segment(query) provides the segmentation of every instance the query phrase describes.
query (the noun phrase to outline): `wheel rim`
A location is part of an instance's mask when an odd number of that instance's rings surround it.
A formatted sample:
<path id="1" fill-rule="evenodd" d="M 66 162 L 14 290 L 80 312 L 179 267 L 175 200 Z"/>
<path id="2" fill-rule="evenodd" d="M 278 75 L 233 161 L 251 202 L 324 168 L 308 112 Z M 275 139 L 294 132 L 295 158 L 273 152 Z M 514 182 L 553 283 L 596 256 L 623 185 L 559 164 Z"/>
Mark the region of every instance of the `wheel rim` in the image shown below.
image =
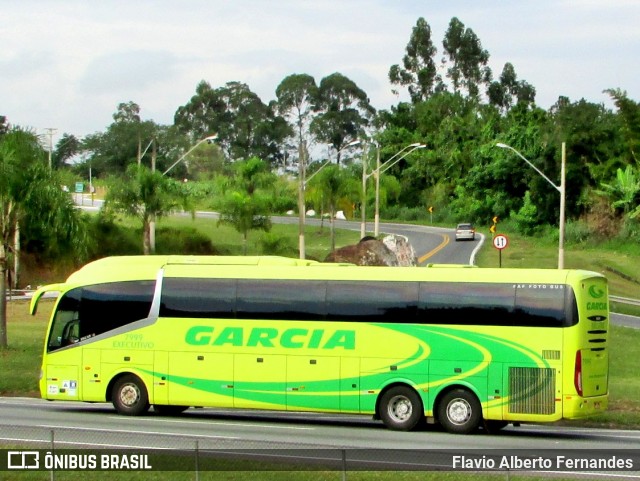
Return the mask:
<path id="1" fill-rule="evenodd" d="M 449 403 L 447 407 L 447 417 L 450 422 L 456 425 L 462 425 L 468 422 L 472 415 L 472 408 L 470 404 L 467 400 L 460 398 L 456 398 Z"/>
<path id="2" fill-rule="evenodd" d="M 410 399 L 405 396 L 398 395 L 393 397 L 390 401 L 388 405 L 388 413 L 390 418 L 397 422 L 406 422 L 411 416 L 413 412 L 413 406 Z"/>
<path id="3" fill-rule="evenodd" d="M 121 402 L 124 406 L 131 407 L 136 405 L 140 398 L 140 391 L 138 387 L 134 384 L 126 384 L 121 388 L 119 397 Z"/>

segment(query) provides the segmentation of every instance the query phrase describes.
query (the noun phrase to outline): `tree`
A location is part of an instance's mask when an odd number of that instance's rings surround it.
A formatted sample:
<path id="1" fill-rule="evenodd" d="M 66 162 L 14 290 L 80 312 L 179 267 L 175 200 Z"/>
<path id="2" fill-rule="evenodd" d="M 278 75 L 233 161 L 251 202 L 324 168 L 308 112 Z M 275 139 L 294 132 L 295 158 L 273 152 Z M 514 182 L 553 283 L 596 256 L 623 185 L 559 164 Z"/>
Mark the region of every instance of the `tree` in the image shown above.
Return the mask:
<path id="1" fill-rule="evenodd" d="M 141 121 L 139 113 L 140 109 L 136 103 L 119 103 L 117 110 L 113 115 L 114 122 L 110 125 L 104 133 L 95 133 L 84 138 L 82 145 L 82 150 L 87 151 L 89 155 L 85 162 L 91 165 L 92 170 L 96 176 L 108 174 L 124 173 L 131 162 L 138 162 L 144 148 L 157 134 L 159 126 L 152 121 Z"/>
<path id="2" fill-rule="evenodd" d="M 8 344 L 6 327 L 7 317 L 6 302 L 7 274 L 10 269 L 10 256 L 14 257 L 15 265 L 19 267 L 20 227 L 28 219 L 42 230 L 70 238 L 73 245 L 78 247 L 82 238 L 83 225 L 69 195 L 64 193 L 56 176 L 48 167 L 48 161 L 36 135 L 32 132 L 15 127 L 0 137 L 0 348 L 6 348 Z"/>
<path id="3" fill-rule="evenodd" d="M 10 127 L 5 116 L 0 115 L 0 136 L 6 134 L 9 130 Z"/>
<path id="4" fill-rule="evenodd" d="M 218 135 L 218 141 L 230 159 L 246 159 L 255 156 L 265 159 L 274 164 L 282 160 L 281 144 L 290 133 L 290 129 L 285 119 L 275 113 L 276 105 L 265 105 L 258 96 L 246 84 L 239 82 L 229 82 L 223 87 L 213 89 L 207 82 L 203 81 L 196 87 L 196 93 L 187 104 L 178 108 L 174 117 L 174 123 L 181 131 L 195 139 L 204 137 L 214 133 Z"/>
<path id="5" fill-rule="evenodd" d="M 518 86 L 517 75 L 514 66 L 509 61 L 504 66 L 499 81 L 492 81 L 488 88 L 488 95 L 490 104 L 494 105 L 501 109 L 502 112 L 507 112 L 516 101 L 518 90 Z"/>
<path id="6" fill-rule="evenodd" d="M 272 186 L 275 181 L 275 176 L 270 172 L 267 163 L 256 157 L 243 161 L 238 162 L 234 165 L 235 175 L 230 180 L 220 213 L 220 223 L 225 223 L 233 226 L 242 236 L 243 255 L 247 254 L 247 243 L 249 231 L 257 229 L 269 231 L 271 227 L 270 215 L 271 211 L 271 197 L 264 191 Z"/>
<path id="7" fill-rule="evenodd" d="M 314 108 L 318 95 L 318 88 L 313 77 L 306 74 L 295 74 L 287 77 L 280 83 L 276 90 L 279 113 L 289 120 L 297 147 L 298 159 L 298 205 L 299 227 L 299 257 L 303 260 L 306 256 L 305 247 L 304 226 L 305 207 L 304 196 L 304 183 L 306 167 L 308 160 L 308 153 L 311 142 L 311 125 L 314 115 Z"/>
<path id="8" fill-rule="evenodd" d="M 64 133 L 56 145 L 52 155 L 52 167 L 58 169 L 64 167 L 67 161 L 71 159 L 83 150 L 82 149 L 81 142 L 75 135 Z"/>
<path id="9" fill-rule="evenodd" d="M 609 89 L 604 91 L 609 94 L 615 102 L 623 121 L 623 131 L 629 154 L 636 164 L 640 166 L 640 159 L 638 156 L 638 151 L 640 147 L 640 102 L 636 102 L 628 98 L 627 93 L 618 89 Z"/>
<path id="10" fill-rule="evenodd" d="M 392 84 L 407 88 L 412 102 L 417 103 L 425 100 L 435 91 L 443 89 L 442 80 L 437 72 L 437 68 L 434 58 L 438 51 L 433 42 L 431 28 L 424 18 L 420 17 L 412 31 L 409 42 L 406 47 L 406 53 L 403 58 L 402 67 L 397 64 L 392 66 L 389 71 L 389 79 Z"/>
<path id="11" fill-rule="evenodd" d="M 631 165 L 627 165 L 624 171 L 621 168 L 617 169 L 616 176 L 613 182 L 601 184 L 603 190 L 597 192 L 604 195 L 611 201 L 613 209 L 620 209 L 625 217 L 632 218 L 640 216 L 640 172 L 637 172 Z"/>
<path id="12" fill-rule="evenodd" d="M 537 220 L 536 216 L 537 210 L 536 206 L 531 202 L 531 195 L 529 191 L 526 191 L 522 206 L 518 212 L 512 211 L 511 214 L 511 218 L 514 222 L 518 231 L 525 235 L 533 235 L 537 224 Z"/>
<path id="13" fill-rule="evenodd" d="M 338 152 L 337 163 L 340 164 L 340 151 L 348 144 L 357 139 L 365 127 L 369 125 L 375 110 L 370 104 L 366 93 L 361 89 L 350 79 L 339 73 L 334 73 L 322 79 L 319 86 L 316 109 L 319 114 L 313 120 L 310 128 L 317 139 L 330 145 Z"/>
<path id="14" fill-rule="evenodd" d="M 318 178 L 316 182 L 317 189 L 326 203 L 328 204 L 331 222 L 331 251 L 335 251 L 335 216 L 340 200 L 346 197 L 348 206 L 352 204 L 351 198 L 357 198 L 361 194 L 360 189 L 360 183 L 352 176 L 344 174 L 348 171 L 342 169 L 337 165 L 329 165 L 322 171 L 318 173 Z"/>
<path id="15" fill-rule="evenodd" d="M 143 233 L 142 247 L 145 255 L 152 253 L 151 232 L 151 221 L 164 216 L 174 209 L 180 207 L 186 210 L 191 210 L 188 196 L 180 183 L 162 175 L 159 171 L 154 171 L 143 165 L 131 164 L 123 177 L 112 177 L 105 200 L 105 211 L 121 212 L 126 215 L 137 218 L 141 221 Z"/>
<path id="16" fill-rule="evenodd" d="M 489 58 L 488 50 L 483 49 L 480 40 L 470 28 L 466 28 L 460 20 L 454 17 L 450 23 L 443 42 L 444 52 L 448 59 L 450 65 L 447 71 L 447 75 L 452 81 L 455 94 L 462 87 L 466 88 L 469 96 L 476 99 L 480 92 L 479 86 L 489 82 L 491 78 L 491 70 L 487 65 Z"/>
<path id="17" fill-rule="evenodd" d="M 315 115 L 314 106 L 317 104 L 319 91 L 315 81 L 313 77 L 307 74 L 294 74 L 283 79 L 276 89 L 277 103 L 278 112 L 287 120 L 292 128 L 291 135 L 294 139 L 298 155 L 299 162 L 304 160 L 307 150 L 311 143 L 311 138 L 310 125 Z"/>

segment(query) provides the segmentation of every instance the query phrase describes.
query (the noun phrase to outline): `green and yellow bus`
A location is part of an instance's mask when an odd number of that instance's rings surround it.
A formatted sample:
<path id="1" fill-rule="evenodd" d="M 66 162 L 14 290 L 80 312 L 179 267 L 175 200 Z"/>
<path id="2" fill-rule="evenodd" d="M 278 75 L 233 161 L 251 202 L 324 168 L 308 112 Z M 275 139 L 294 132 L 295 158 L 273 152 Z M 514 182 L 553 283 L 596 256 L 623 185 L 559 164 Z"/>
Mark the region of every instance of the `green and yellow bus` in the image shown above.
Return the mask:
<path id="1" fill-rule="evenodd" d="M 598 273 L 578 270 L 492 269 L 437 266 L 427 267 L 367 267 L 274 257 L 174 256 L 109 257 L 87 264 L 62 283 L 42 287 L 33 297 L 30 310 L 35 313 L 39 299 L 46 291 L 59 291 L 44 346 L 40 388 L 43 399 L 113 403 L 119 413 L 138 416 L 151 408 L 162 414 L 178 414 L 191 406 L 370 414 L 394 430 L 409 430 L 426 421 L 440 423 L 448 432 L 467 433 L 477 429 L 498 430 L 509 423 L 544 422 L 585 417 L 606 410 L 608 399 L 608 294 L 606 278 Z"/>

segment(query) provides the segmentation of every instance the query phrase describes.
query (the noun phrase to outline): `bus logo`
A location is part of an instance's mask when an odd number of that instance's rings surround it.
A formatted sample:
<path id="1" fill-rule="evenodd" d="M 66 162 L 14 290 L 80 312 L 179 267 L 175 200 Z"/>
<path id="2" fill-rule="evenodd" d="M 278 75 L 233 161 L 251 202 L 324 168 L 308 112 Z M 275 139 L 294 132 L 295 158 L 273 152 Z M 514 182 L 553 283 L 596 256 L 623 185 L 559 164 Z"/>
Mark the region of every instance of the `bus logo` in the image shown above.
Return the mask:
<path id="1" fill-rule="evenodd" d="M 588 290 L 589 295 L 592 299 L 596 299 L 599 301 L 591 302 L 587 302 L 586 306 L 588 311 L 597 310 L 608 310 L 608 305 L 606 299 L 602 299 L 605 297 L 605 290 L 596 286 L 597 285 L 591 285 Z"/>
<path id="2" fill-rule="evenodd" d="M 39 459 L 40 453 L 37 451 L 8 451 L 7 456 L 7 468 L 10 470 L 20 469 L 18 470 L 33 469 L 39 469 L 40 465 L 40 461 Z"/>
<path id="3" fill-rule="evenodd" d="M 597 299 L 603 298 L 605 291 L 602 289 L 597 288 L 595 285 L 591 285 L 589 289 L 589 294 L 592 298 Z"/>
<path id="4" fill-rule="evenodd" d="M 268 347 L 326 349 L 355 349 L 355 330 L 336 330 L 293 328 L 286 329 L 281 331 L 275 328 L 257 327 L 246 329 L 242 327 L 227 326 L 218 331 L 210 326 L 193 326 L 186 332 L 185 339 L 186 344 L 198 346 L 210 345 L 214 346 L 249 347 Z"/>

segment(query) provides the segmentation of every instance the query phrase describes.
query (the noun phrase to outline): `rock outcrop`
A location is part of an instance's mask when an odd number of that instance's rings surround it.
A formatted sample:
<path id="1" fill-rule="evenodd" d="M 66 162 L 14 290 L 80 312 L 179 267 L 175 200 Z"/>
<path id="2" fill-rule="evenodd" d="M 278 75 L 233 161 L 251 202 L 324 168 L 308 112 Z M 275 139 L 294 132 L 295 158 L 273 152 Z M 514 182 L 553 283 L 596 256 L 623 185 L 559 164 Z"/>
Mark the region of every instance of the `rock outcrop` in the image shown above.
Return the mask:
<path id="1" fill-rule="evenodd" d="M 365 237 L 357 244 L 347 246 L 337 249 L 326 258 L 324 262 L 343 262 L 366 266 L 416 266 L 416 260 L 415 251 L 408 241 L 406 237 L 397 235 L 387 235 L 381 241 L 371 237 Z"/>

